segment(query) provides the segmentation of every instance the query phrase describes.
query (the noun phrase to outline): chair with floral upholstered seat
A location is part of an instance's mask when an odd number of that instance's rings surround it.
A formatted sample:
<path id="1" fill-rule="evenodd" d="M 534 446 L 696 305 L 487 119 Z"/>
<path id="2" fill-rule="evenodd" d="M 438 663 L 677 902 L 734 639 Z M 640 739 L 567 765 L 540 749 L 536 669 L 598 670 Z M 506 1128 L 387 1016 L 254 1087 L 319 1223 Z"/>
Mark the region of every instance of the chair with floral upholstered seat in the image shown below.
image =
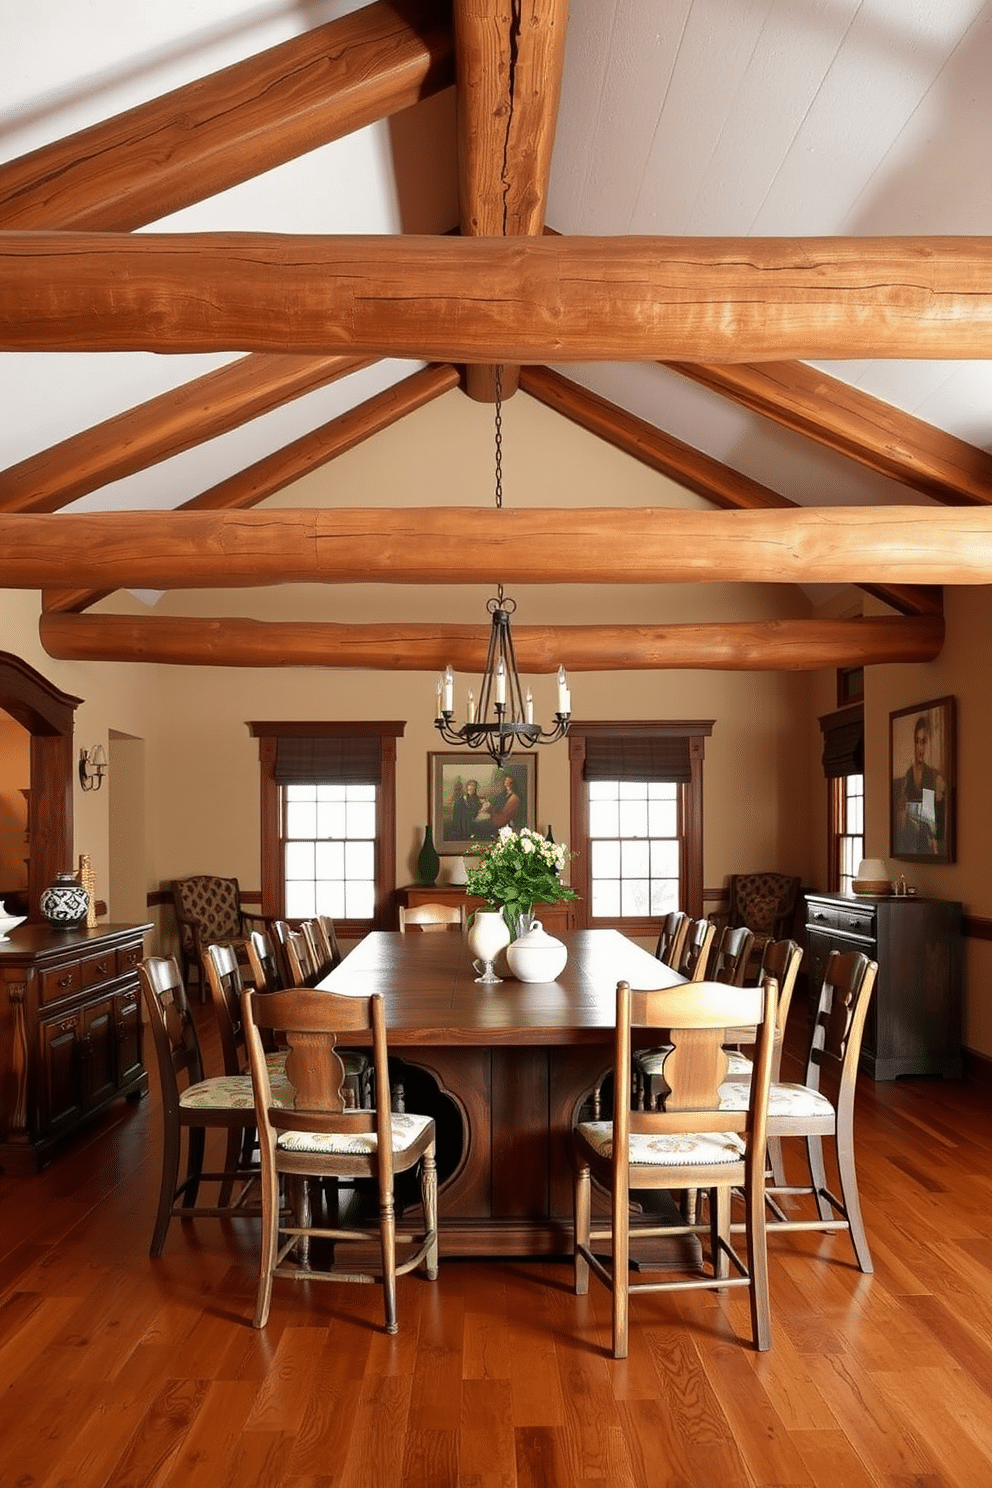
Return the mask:
<path id="1" fill-rule="evenodd" d="M 252 1079 L 246 1073 L 205 1078 L 199 1041 L 175 958 L 152 956 L 138 964 L 139 979 L 147 1012 L 160 1083 L 163 1124 L 163 1150 L 158 1204 L 150 1250 L 153 1258 L 162 1254 L 170 1218 L 229 1217 L 261 1212 L 252 1195 L 260 1170 L 245 1156 L 256 1124 Z M 205 1134 L 213 1128 L 227 1132 L 226 1153 L 222 1170 L 207 1171 L 204 1167 Z M 212 1205 L 197 1203 L 202 1183 L 219 1184 L 218 1202 Z M 287 1091 L 285 1076 L 273 1075 L 273 1100 L 285 1100 Z M 184 1132 L 186 1149 L 185 1175 L 179 1179 Z"/>
<path id="2" fill-rule="evenodd" d="M 371 1035 L 376 1090 L 389 1090 L 386 1026 L 381 993 L 358 996 L 301 988 L 265 994 L 248 991 L 243 995 L 243 1017 L 255 1090 L 262 1170 L 263 1231 L 254 1326 L 266 1326 L 274 1277 L 297 1279 L 309 1287 L 314 1280 L 382 1283 L 387 1333 L 397 1333 L 396 1278 L 424 1264 L 429 1280 L 438 1273 L 437 1193 L 434 1120 L 426 1115 L 392 1113 L 389 1101 L 379 1101 L 374 1110 L 356 1108 L 347 1098 L 346 1070 L 340 1056 L 339 1038 Z M 312 1179 L 329 1183 L 373 1180 L 377 1202 L 377 1226 L 354 1224 L 351 1211 L 311 1212 Z M 419 1171 L 421 1224 L 398 1231 L 394 1195 L 394 1173 Z M 288 1049 L 287 1070 L 295 1096 L 290 1109 L 275 1101 L 263 1041 L 266 1032 Z M 303 1248 L 314 1238 L 334 1241 L 326 1268 L 303 1258 Z M 293 1217 L 281 1217 L 279 1197 L 283 1180 L 295 1199 Z M 378 1229 L 380 1264 L 371 1264 L 367 1251 Z M 341 1254 L 352 1242 L 363 1247 L 350 1265 Z"/>

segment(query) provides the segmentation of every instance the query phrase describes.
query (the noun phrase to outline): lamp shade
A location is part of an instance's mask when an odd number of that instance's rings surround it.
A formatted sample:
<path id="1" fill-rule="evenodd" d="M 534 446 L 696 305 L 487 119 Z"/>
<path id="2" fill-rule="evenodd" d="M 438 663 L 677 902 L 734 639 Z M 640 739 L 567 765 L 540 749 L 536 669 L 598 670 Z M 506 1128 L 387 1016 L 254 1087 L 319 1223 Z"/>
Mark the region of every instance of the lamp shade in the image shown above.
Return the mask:
<path id="1" fill-rule="evenodd" d="M 855 893 L 866 894 L 889 894 L 893 888 L 884 860 L 864 858 L 860 862 L 857 875 L 852 884 Z"/>

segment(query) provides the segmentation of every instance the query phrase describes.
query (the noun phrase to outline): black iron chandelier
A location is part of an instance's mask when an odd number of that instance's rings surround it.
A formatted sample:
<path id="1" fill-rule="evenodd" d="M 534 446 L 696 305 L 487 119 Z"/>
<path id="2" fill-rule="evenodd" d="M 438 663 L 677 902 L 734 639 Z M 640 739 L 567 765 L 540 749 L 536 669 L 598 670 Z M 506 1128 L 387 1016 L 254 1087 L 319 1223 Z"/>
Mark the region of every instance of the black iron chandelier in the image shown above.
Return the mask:
<path id="1" fill-rule="evenodd" d="M 478 703 L 471 687 L 467 693 L 466 722 L 457 728 L 454 723 L 454 673 L 450 663 L 438 678 L 435 726 L 447 744 L 486 750 L 501 768 L 516 744 L 531 749 L 535 744 L 556 742 L 567 734 L 571 710 L 569 685 L 563 666 L 559 666 L 557 677 L 557 707 L 552 724 L 546 730 L 534 721 L 534 698 L 529 686 L 524 694 L 517 669 L 510 621 L 517 602 L 504 596 L 503 585 L 498 586 L 497 595 L 486 603 L 491 617 L 490 639 Z M 502 509 L 502 426 L 501 405 L 502 367 L 495 368 L 495 501 L 497 509 Z"/>

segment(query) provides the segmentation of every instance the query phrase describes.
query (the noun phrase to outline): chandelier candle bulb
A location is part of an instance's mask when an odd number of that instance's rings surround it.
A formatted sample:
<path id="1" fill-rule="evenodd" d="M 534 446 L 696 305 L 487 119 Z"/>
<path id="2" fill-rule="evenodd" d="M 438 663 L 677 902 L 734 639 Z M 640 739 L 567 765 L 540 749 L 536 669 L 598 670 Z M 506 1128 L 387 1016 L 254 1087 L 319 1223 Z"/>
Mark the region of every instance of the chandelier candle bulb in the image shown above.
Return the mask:
<path id="1" fill-rule="evenodd" d="M 501 657 L 495 672 L 495 703 L 497 707 L 505 706 L 506 700 L 506 667 Z"/>
<path id="2" fill-rule="evenodd" d="M 443 711 L 446 713 L 453 713 L 454 677 L 453 670 L 450 664 L 446 668 L 443 681 Z"/>
<path id="3" fill-rule="evenodd" d="M 526 721 L 529 725 L 534 723 L 534 702 L 532 689 L 528 688 L 526 695 Z"/>
<path id="4" fill-rule="evenodd" d="M 564 667 L 560 665 L 557 676 L 558 698 L 558 706 L 557 710 L 559 714 L 568 715 L 570 711 L 570 691 L 567 684 L 567 679 Z"/>
<path id="5" fill-rule="evenodd" d="M 470 687 L 467 694 L 467 707 L 466 711 L 467 721 L 470 724 L 475 722 L 475 697 L 474 692 Z"/>

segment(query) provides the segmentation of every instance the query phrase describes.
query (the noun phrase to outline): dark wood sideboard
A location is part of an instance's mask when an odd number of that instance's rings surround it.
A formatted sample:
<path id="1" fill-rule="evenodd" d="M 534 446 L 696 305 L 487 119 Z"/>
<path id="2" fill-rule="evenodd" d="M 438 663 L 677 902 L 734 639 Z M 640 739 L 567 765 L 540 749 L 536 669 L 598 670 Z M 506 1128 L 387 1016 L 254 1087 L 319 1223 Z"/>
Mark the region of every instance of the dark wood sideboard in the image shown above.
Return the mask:
<path id="1" fill-rule="evenodd" d="M 879 971 L 863 1039 L 862 1068 L 876 1080 L 890 1080 L 905 1075 L 938 1075 L 957 1078 L 962 1074 L 962 903 L 917 896 L 868 897 L 809 893 L 806 897 L 806 960 L 811 1002 L 818 996 L 829 952 L 859 950 L 878 962 Z"/>
<path id="2" fill-rule="evenodd" d="M 0 1165 L 7 1172 L 31 1172 L 45 1165 L 56 1143 L 119 1096 L 137 1097 L 147 1091 L 148 1079 L 142 1059 L 142 1022 L 137 970 L 144 953 L 144 938 L 152 924 L 105 926 L 58 931 L 44 924 L 18 926 L 0 946 Z"/>
<path id="3" fill-rule="evenodd" d="M 465 901 L 468 914 L 477 909 L 486 907 L 486 901 L 478 896 L 466 896 L 464 886 L 445 884 L 435 886 L 409 885 L 398 888 L 395 892 L 395 900 L 397 908 L 401 905 L 408 908 L 427 903 L 459 904 Z M 560 901 L 552 904 L 542 904 L 534 906 L 534 913 L 548 933 L 555 934 L 575 928 L 574 911 L 574 901 Z"/>

